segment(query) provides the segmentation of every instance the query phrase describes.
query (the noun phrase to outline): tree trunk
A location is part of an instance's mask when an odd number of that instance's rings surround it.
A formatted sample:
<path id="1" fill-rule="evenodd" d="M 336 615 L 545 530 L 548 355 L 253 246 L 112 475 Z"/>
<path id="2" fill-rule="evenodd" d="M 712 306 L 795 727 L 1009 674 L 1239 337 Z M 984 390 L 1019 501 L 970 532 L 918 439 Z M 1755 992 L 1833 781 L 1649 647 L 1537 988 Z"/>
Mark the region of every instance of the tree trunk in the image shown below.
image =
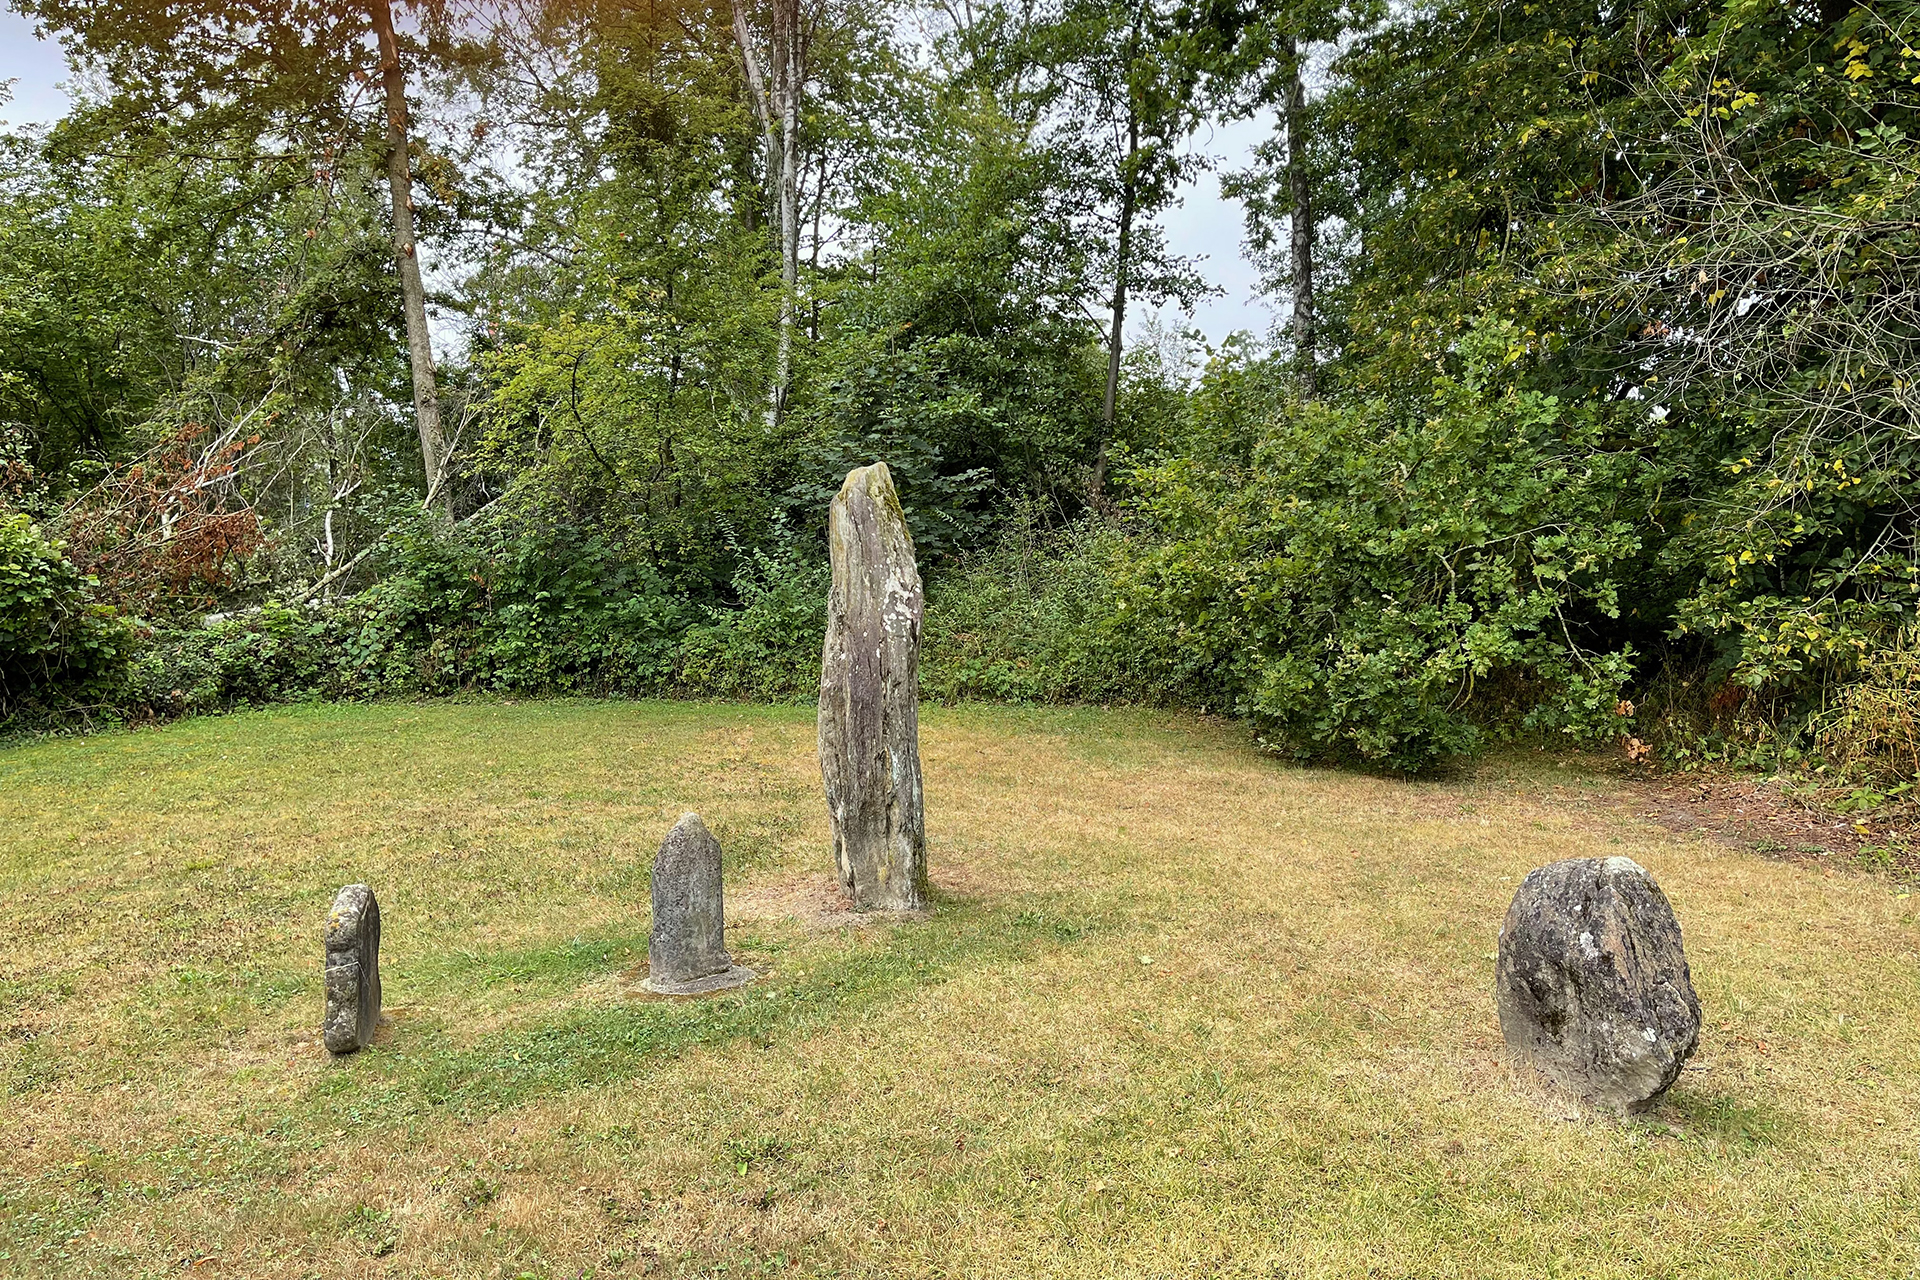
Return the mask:
<path id="1" fill-rule="evenodd" d="M 404 71 L 400 61 L 389 0 L 370 0 L 369 9 L 379 49 L 387 119 L 388 177 L 392 208 L 392 232 L 406 321 L 415 408 L 427 486 L 427 504 L 452 512 L 445 481 L 446 460 L 430 335 L 426 316 L 424 287 L 417 257 L 414 229 Z"/>
<path id="2" fill-rule="evenodd" d="M 799 215 L 799 117 L 804 76 L 802 44 L 797 0 L 775 0 L 776 14 L 785 34 L 784 67 L 780 85 L 782 121 L 782 158 L 779 193 L 779 222 L 782 292 L 774 399 L 775 417 L 783 410 L 791 372 L 800 232 Z"/>
<path id="3" fill-rule="evenodd" d="M 1306 95 L 1301 57 L 1293 37 L 1286 38 L 1285 51 L 1292 64 L 1292 78 L 1287 90 L 1284 115 L 1287 138 L 1287 174 L 1291 207 L 1290 228 L 1290 261 L 1293 295 L 1293 324 L 1298 374 L 1303 395 L 1310 398 L 1317 392 L 1316 343 L 1313 254 L 1315 231 L 1310 173 L 1307 158 Z"/>
<path id="4" fill-rule="evenodd" d="M 824 198 L 828 180 L 828 163 L 824 154 L 821 158 L 820 172 L 816 186 L 814 207 L 812 215 L 811 246 L 809 261 L 811 278 L 818 279 L 822 244 L 822 221 Z M 808 336 L 810 342 L 818 342 L 820 334 L 820 301 L 817 295 L 810 300 Z"/>
<path id="5" fill-rule="evenodd" d="M 762 129 L 765 149 L 766 176 L 769 210 L 774 207 L 780 161 L 780 151 L 774 111 L 770 101 L 766 82 L 743 7 L 735 7 L 732 20 L 733 32 L 742 57 L 752 110 Z M 777 211 L 771 220 L 777 223 Z"/>
<path id="6" fill-rule="evenodd" d="M 1138 198 L 1136 162 L 1139 147 L 1138 114 L 1129 100 L 1128 135 L 1119 214 L 1115 286 L 1112 300 L 1108 366 L 1102 417 L 1102 429 L 1089 484 L 1089 500 L 1097 508 L 1103 503 L 1109 444 L 1116 419 L 1118 386 L 1123 352 L 1123 331 L 1128 294 L 1132 231 Z"/>
<path id="7" fill-rule="evenodd" d="M 776 420 L 783 408 L 791 371 L 800 234 L 799 191 L 799 127 L 806 72 L 807 40 L 801 19 L 800 0 L 771 0 L 769 76 L 763 72 L 743 8 L 735 7 L 732 30 L 742 55 L 752 108 L 766 138 L 768 196 L 780 265 L 782 293 L 778 328 L 776 373 L 769 394 L 768 421 Z"/>

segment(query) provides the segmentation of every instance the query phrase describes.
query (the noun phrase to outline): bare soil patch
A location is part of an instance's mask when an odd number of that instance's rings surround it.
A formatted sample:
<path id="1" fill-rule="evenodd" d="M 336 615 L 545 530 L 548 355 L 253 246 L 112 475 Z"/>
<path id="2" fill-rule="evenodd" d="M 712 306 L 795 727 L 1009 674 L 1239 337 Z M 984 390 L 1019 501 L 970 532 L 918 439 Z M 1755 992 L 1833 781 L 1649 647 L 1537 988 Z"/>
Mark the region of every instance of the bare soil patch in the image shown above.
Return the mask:
<path id="1" fill-rule="evenodd" d="M 1777 779 L 1731 774 L 1676 774 L 1649 776 L 1621 771 L 1614 775 L 1620 779 L 1622 807 L 1675 833 L 1698 835 L 1784 861 L 1831 867 L 1853 865 L 1871 858 L 1876 866 L 1905 875 L 1920 874 L 1920 853 L 1914 852 L 1908 823 L 1833 813 L 1806 799 L 1786 793 Z"/>
<path id="2" fill-rule="evenodd" d="M 926 919 L 929 912 L 858 910 L 833 874 L 809 872 L 787 875 L 728 891 L 726 913 L 729 922 L 792 920 L 811 930 L 862 928 Z M 986 894 L 990 884 L 967 864 L 936 863 L 929 873 L 936 891 L 952 897 L 977 897 Z"/>

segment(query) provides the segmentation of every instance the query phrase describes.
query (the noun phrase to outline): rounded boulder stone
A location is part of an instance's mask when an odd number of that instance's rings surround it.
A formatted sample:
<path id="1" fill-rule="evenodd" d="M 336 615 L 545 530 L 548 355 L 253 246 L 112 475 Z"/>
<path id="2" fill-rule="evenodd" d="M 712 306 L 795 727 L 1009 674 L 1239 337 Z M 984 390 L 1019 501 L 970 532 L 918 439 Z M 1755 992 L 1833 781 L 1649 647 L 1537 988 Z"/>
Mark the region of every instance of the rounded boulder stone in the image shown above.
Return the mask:
<path id="1" fill-rule="evenodd" d="M 1691 981 L 1679 925 L 1668 900 L 1650 873 L 1629 858 L 1573 858 L 1537 868 L 1524 878 L 1505 916 L 1500 935 L 1496 984 L 1500 1028 L 1510 1049 L 1561 1087 L 1596 1105 L 1632 1112 L 1646 1109 L 1675 1082 L 1698 1041 L 1701 1012 Z"/>

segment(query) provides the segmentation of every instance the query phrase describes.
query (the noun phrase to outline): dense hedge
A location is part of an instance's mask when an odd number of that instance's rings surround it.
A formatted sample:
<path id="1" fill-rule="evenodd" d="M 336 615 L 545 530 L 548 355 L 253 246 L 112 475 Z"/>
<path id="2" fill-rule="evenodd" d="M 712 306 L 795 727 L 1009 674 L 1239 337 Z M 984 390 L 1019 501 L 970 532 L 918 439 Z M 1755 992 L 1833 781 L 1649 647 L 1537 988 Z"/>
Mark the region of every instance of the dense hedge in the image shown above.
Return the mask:
<path id="1" fill-rule="evenodd" d="M 1347 758 L 1409 772 L 1474 751 L 1487 732 L 1551 732 L 1579 742 L 1617 733 L 1635 651 L 1614 626 L 1642 549 L 1638 527 L 1651 483 L 1638 455 L 1605 447 L 1612 422 L 1589 401 L 1571 406 L 1515 381 L 1525 342 L 1509 325 L 1488 325 L 1462 340 L 1455 369 L 1437 374 L 1428 397 L 1405 406 L 1384 398 L 1345 405 L 1317 404 L 1278 414 L 1256 434 L 1245 465 L 1222 467 L 1179 456 L 1136 476 L 1146 537 L 1120 570 L 1131 651 L 1169 687 L 1206 691 L 1255 721 L 1273 747 L 1304 758 Z"/>
<path id="2" fill-rule="evenodd" d="M 58 560 L 40 576 L 61 586 L 60 626 L 15 606 L 6 625 L 44 637 L 25 651 L 41 655 L 31 678 L 9 677 L 12 696 L 2 727 L 14 731 L 116 720 L 138 722 L 286 701 L 442 695 L 462 691 L 690 696 L 782 701 L 809 701 L 815 694 L 825 625 L 826 565 L 815 560 L 750 556 L 725 601 L 694 603 L 644 566 L 621 559 L 604 541 L 539 538 L 497 527 L 450 535 L 428 531 L 395 541 L 376 584 L 344 599 L 303 604 L 270 603 L 184 625 L 135 626 L 87 603 L 83 585 Z M 927 623 L 923 685 L 929 697 L 1045 700 L 1129 695 L 1111 676 L 1098 631 L 1107 589 L 1094 538 L 1001 553 L 934 578 Z"/>
<path id="3" fill-rule="evenodd" d="M 1509 325 L 1489 323 L 1466 336 L 1420 398 L 1271 406 L 1210 443 L 1124 460 L 1122 510 L 1047 530 L 1034 518 L 1011 519 L 992 551 L 930 563 L 921 683 L 927 698 L 1180 704 L 1226 710 L 1250 719 L 1274 751 L 1414 773 L 1477 750 L 1489 737 L 1535 736 L 1596 743 L 1685 721 L 1670 754 L 1698 753 L 1731 736 L 1677 702 L 1671 652 L 1651 660 L 1636 651 L 1635 584 L 1647 581 L 1649 506 L 1658 478 L 1639 451 L 1618 447 L 1614 409 L 1562 400 L 1525 385 L 1526 340 Z M 467 691 L 810 701 L 816 688 L 829 576 L 819 548 L 775 540 L 775 551 L 740 550 L 728 589 L 674 582 L 643 555 L 524 512 L 451 526 L 423 516 L 395 522 L 368 564 L 372 585 L 328 602 L 268 603 L 186 624 L 130 624 L 88 600 L 88 584 L 23 517 L 0 523 L 0 635 L 7 639 L 0 732 L 115 720 L 140 722 L 290 700 L 432 696 Z M 1910 700 L 1905 676 L 1857 690 L 1847 722 Z M 1247 371 L 1216 365 L 1194 400 L 1222 401 Z M 1654 716 L 1634 713 L 1651 679 L 1662 690 Z M 1771 710 L 1769 724 L 1808 714 Z"/>

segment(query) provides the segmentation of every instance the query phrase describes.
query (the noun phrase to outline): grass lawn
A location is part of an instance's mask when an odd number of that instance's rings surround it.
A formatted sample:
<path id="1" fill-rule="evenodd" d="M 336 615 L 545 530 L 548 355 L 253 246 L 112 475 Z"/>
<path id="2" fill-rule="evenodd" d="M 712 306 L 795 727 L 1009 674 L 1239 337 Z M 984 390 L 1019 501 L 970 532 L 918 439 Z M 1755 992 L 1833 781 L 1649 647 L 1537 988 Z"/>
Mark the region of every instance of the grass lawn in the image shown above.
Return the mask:
<path id="1" fill-rule="evenodd" d="M 922 731 L 937 910 L 924 922 L 851 924 L 823 910 L 827 840 L 810 709 L 585 702 L 300 707 L 0 751 L 0 1275 L 595 1278 L 626 1275 L 1059 1277 L 1908 1277 L 1920 1272 L 1920 927 L 1891 880 L 1773 861 L 1646 824 L 1609 780 L 1528 757 L 1492 763 L 1465 780 L 1413 783 L 1284 766 L 1258 755 L 1240 729 L 1194 718 L 1090 710 L 928 709 Z M 1626 854 L 1655 872 L 1679 913 L 1706 1019 L 1700 1050 L 1663 1107 L 1632 1123 L 1584 1112 L 1505 1065 L 1491 993 L 1497 926 L 1520 876 L 1538 863 L 1586 854 Z M 728 855 L 730 946 L 767 977 L 742 991 L 688 1003 L 642 995 L 649 865 L 660 838 L 686 808 L 704 814 Z M 380 895 L 389 1032 L 375 1049 L 335 1063 L 319 1046 L 321 931 L 333 891 L 362 878 Z"/>

